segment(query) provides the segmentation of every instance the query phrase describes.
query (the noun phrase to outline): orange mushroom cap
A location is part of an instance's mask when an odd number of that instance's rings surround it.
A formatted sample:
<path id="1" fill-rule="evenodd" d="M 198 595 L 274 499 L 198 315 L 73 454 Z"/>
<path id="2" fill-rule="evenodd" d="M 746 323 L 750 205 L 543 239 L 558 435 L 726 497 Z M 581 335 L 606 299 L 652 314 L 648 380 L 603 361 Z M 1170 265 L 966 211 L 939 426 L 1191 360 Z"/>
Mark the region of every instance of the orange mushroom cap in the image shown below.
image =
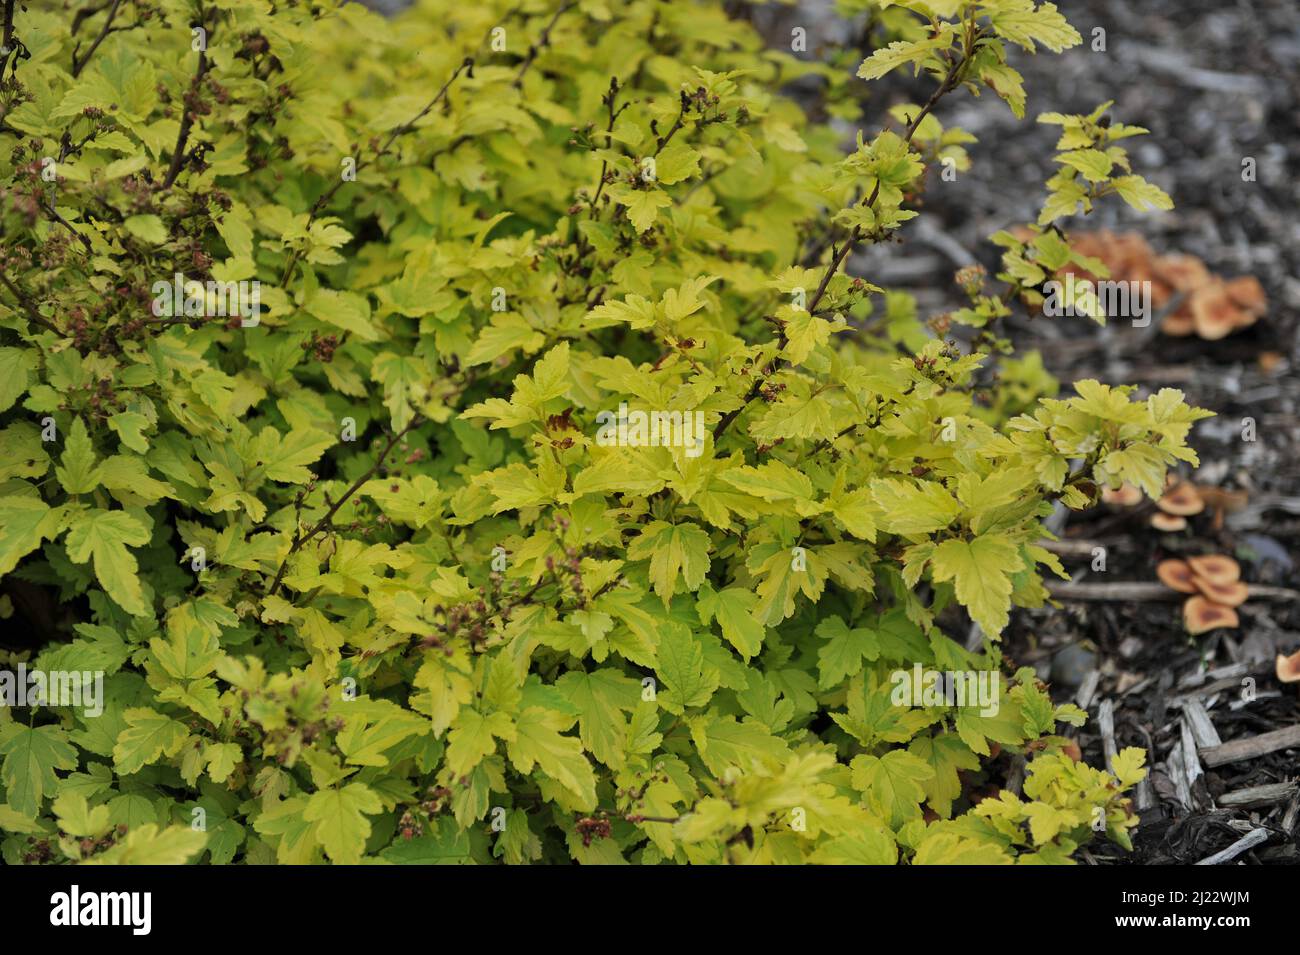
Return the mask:
<path id="1" fill-rule="evenodd" d="M 1211 486 L 1199 486 L 1197 491 L 1205 502 L 1206 506 L 1212 509 L 1233 513 L 1241 510 L 1249 503 L 1249 495 L 1247 491 L 1241 490 L 1231 491 Z"/>
<path id="2" fill-rule="evenodd" d="M 1191 635 L 1198 635 L 1219 628 L 1237 628 L 1240 624 L 1235 610 L 1212 602 L 1203 596 L 1197 595 L 1188 599 L 1184 605 L 1183 614 L 1186 628 Z"/>
<path id="3" fill-rule="evenodd" d="M 1205 340 L 1218 340 L 1254 320 L 1239 307 L 1227 292 L 1226 285 L 1220 280 L 1216 279 L 1192 292 L 1190 308 L 1197 335 Z"/>
<path id="4" fill-rule="evenodd" d="M 1139 233 L 1131 232 L 1115 236 L 1110 247 L 1103 258 L 1112 271 L 1113 278 L 1141 281 L 1150 279 L 1153 253 L 1145 239 Z"/>
<path id="5" fill-rule="evenodd" d="M 1151 516 L 1150 523 L 1152 527 L 1163 532 L 1175 532 L 1184 530 L 1188 525 L 1185 517 L 1157 512 Z"/>
<path id="6" fill-rule="evenodd" d="M 1178 592 L 1189 594 L 1197 593 L 1191 569 L 1187 562 L 1180 559 L 1172 558 L 1160 562 L 1156 568 L 1157 576 L 1165 585 Z"/>
<path id="7" fill-rule="evenodd" d="M 1205 507 L 1204 501 L 1194 486 L 1187 482 L 1180 482 L 1167 490 L 1157 501 L 1157 507 L 1167 514 L 1185 516 L 1191 516 L 1202 512 Z"/>
<path id="8" fill-rule="evenodd" d="M 1150 257 L 1142 261 L 1134 263 L 1130 269 L 1128 279 L 1135 282 L 1146 282 L 1150 284 L 1150 288 L 1152 304 L 1158 309 L 1162 309 L 1173 296 L 1174 291 L 1170 285 L 1159 278 L 1154 271 L 1153 261 Z"/>
<path id="9" fill-rule="evenodd" d="M 1236 607 L 1244 603 L 1248 596 L 1248 587 L 1246 583 L 1239 581 L 1223 584 L 1217 583 L 1198 576 L 1193 576 L 1193 581 L 1196 588 L 1202 594 L 1215 603 L 1227 607 Z"/>
<path id="10" fill-rule="evenodd" d="M 1153 263 L 1153 269 L 1158 277 L 1180 292 L 1192 292 L 1210 282 L 1212 277 L 1202 261 L 1193 256 L 1179 254 L 1157 257 Z"/>
<path id="11" fill-rule="evenodd" d="M 1097 258 L 1103 254 L 1105 248 L 1107 232 L 1098 233 L 1082 232 L 1069 234 L 1067 238 L 1071 249 L 1080 255 Z"/>
<path id="12" fill-rule="evenodd" d="M 1238 563 L 1231 558 L 1223 555 L 1206 555 L 1195 557 L 1186 559 L 1194 575 L 1214 583 L 1223 584 L 1230 584 L 1240 579 L 1240 569 Z"/>
<path id="13" fill-rule="evenodd" d="M 1181 310 L 1166 315 L 1161 323 L 1160 328 L 1163 333 L 1172 337 L 1189 337 L 1195 333 L 1195 322 L 1189 314 L 1184 314 Z M 1157 303 L 1158 308 L 1163 303 Z"/>
<path id="14" fill-rule="evenodd" d="M 1279 654 L 1276 658 L 1276 675 L 1280 682 L 1287 683 L 1300 682 L 1300 650 L 1289 656 Z"/>
<path id="15" fill-rule="evenodd" d="M 1267 297 L 1261 284 L 1254 276 L 1247 275 L 1228 280 L 1225 284 L 1225 290 L 1237 305 L 1251 315 L 1252 320 L 1262 315 L 1267 311 L 1268 303 Z"/>
<path id="16" fill-rule="evenodd" d="M 1137 487 L 1129 483 L 1124 483 L 1118 489 L 1104 488 L 1101 497 L 1103 502 L 1119 506 L 1134 506 L 1142 501 L 1142 493 Z"/>

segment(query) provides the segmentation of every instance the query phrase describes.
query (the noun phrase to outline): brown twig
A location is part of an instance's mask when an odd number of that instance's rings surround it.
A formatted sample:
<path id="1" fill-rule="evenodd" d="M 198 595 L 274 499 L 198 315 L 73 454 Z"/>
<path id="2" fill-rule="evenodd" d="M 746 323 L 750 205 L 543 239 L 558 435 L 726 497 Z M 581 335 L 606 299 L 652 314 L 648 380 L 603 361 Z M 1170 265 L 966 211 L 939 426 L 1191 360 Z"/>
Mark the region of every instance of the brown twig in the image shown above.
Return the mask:
<path id="1" fill-rule="evenodd" d="M 538 41 L 530 46 L 525 59 L 512 84 L 516 90 L 520 87 L 527 72 L 532 66 L 541 50 L 550 44 L 550 33 L 561 15 L 576 5 L 576 0 L 569 0 L 559 7 L 540 35 Z"/>
<path id="2" fill-rule="evenodd" d="M 112 4 L 108 11 L 105 22 L 100 32 L 96 37 L 87 51 L 84 57 L 79 60 L 74 49 L 72 68 L 71 71 L 74 78 L 79 76 L 105 38 L 112 32 L 111 28 L 122 0 L 113 0 Z"/>
<path id="3" fill-rule="evenodd" d="M 931 112 L 943 96 L 957 87 L 973 52 L 974 43 L 979 37 L 979 31 L 972 32 L 961 57 L 952 64 L 940 85 L 907 126 L 902 140 L 909 145 L 924 118 Z M 854 226 L 843 244 L 835 253 L 807 307 L 808 312 L 815 312 L 826 292 L 833 277 L 865 234 L 861 226 Z M 762 391 L 768 380 L 786 364 L 779 358 L 772 363 L 772 371 L 764 378 L 756 379 L 740 406 L 724 414 L 715 427 L 713 434 L 715 443 L 735 420 Z M 862 204 L 869 208 L 875 205 L 881 189 L 881 180 L 877 178 L 874 188 Z M 778 339 L 780 351 L 785 348 L 786 341 L 783 330 Z"/>
<path id="4" fill-rule="evenodd" d="M 53 205 L 42 201 L 39 206 L 49 217 L 60 224 L 72 235 L 80 241 L 88 252 L 93 251 L 93 245 L 89 237 L 78 231 L 59 213 Z"/>
<path id="5" fill-rule="evenodd" d="M 1048 582 L 1047 587 L 1052 598 L 1060 600 L 1083 601 L 1130 601 L 1135 602 L 1158 601 L 1173 601 L 1185 599 L 1187 595 L 1172 589 L 1159 582 L 1078 582 Z M 1248 584 L 1249 599 L 1292 601 L 1300 600 L 1300 591 L 1282 587 L 1254 584 Z"/>
<path id="6" fill-rule="evenodd" d="M 371 159 L 358 162 L 354 168 L 354 173 L 359 173 L 373 163 L 388 154 L 396 140 L 401 136 L 409 132 L 443 100 L 453 83 L 463 72 L 468 71 L 471 78 L 474 64 L 474 58 L 467 56 L 446 81 L 433 98 L 423 109 L 410 120 L 394 129 L 384 144 Z M 308 217 L 308 229 L 325 208 L 346 181 L 340 178 L 314 202 Z M 296 249 L 291 253 L 279 285 L 284 286 L 292 276 L 293 271 L 301 255 L 301 250 Z"/>
<path id="7" fill-rule="evenodd" d="M 8 277 L 4 272 L 0 270 L 0 281 L 16 299 L 31 322 L 60 336 L 63 334 L 52 322 L 40 315 L 35 306 L 18 287 Z"/>
<path id="8" fill-rule="evenodd" d="M 0 33 L 0 80 L 8 69 L 11 55 L 13 59 L 15 75 L 19 59 L 18 48 L 22 41 L 15 41 L 14 25 L 16 0 L 4 0 L 3 13 L 3 27 Z"/>
<path id="9" fill-rule="evenodd" d="M 267 593 L 267 597 L 275 595 L 281 584 L 290 559 L 309 541 L 323 530 L 329 527 L 334 516 L 344 504 L 348 500 L 382 468 L 384 462 L 395 446 L 415 427 L 420 423 L 419 415 L 413 415 L 407 425 L 399 431 L 392 435 L 373 465 L 354 482 L 337 501 L 333 502 L 325 514 L 305 533 L 296 532 L 290 549 L 278 568 L 272 584 Z"/>
<path id="10" fill-rule="evenodd" d="M 163 184 L 164 189 L 170 188 L 178 177 L 185 162 L 185 151 L 194 121 L 194 112 L 190 109 L 184 107 L 177 140 Z M 197 97 L 200 84 L 209 67 L 205 49 L 199 52 L 198 64 L 195 76 L 191 84 L 191 88 Z"/>

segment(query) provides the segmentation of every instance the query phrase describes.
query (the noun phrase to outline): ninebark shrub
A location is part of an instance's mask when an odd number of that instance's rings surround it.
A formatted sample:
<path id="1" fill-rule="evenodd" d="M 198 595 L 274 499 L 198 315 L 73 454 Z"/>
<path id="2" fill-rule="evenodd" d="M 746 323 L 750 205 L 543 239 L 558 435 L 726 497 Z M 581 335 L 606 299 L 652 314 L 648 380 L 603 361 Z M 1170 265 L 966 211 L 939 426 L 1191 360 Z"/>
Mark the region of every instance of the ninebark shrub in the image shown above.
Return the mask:
<path id="1" fill-rule="evenodd" d="M 1126 842 L 1144 754 L 1126 749 L 1108 771 L 1086 765 L 1063 729 L 1086 718 L 1004 657 L 998 641 L 1013 606 L 1042 607 L 1057 561 L 1041 544 L 1055 502 L 1080 510 L 1125 481 L 1156 497 L 1200 413 L 1167 388 L 1139 401 L 1131 389 L 1082 380 L 1063 398 L 1034 355 L 1016 359 L 999 323 L 1016 308 L 1042 312 L 1046 285 L 1072 269 L 1105 278 L 1104 264 L 1072 251 L 1060 228 L 1102 200 L 1165 208 L 1169 198 L 1130 169 L 1122 141 L 1144 131 L 1094 114 L 1039 116 L 1062 130 L 1040 220 L 1000 231 L 1001 268 L 958 275 L 969 305 L 927 323 L 910 298 L 850 274 L 855 249 L 906 240 L 924 192 L 981 160 L 978 142 L 941 121 L 948 100 L 991 93 L 1022 117 L 1027 106 L 1015 57 L 1063 50 L 1081 39 L 1052 4 L 1021 0 L 858 2 L 876 51 L 804 62 L 705 0 L 426 0 L 390 23 L 354 4 L 119 0 L 75 10 L 5 0 L 0 64 L 0 613 L 7 633 L 0 729 L 7 862 L 673 862 L 1060 863 L 1093 837 Z M 881 76 L 916 73 L 929 98 L 885 110 Z M 817 88 L 817 123 L 784 90 Z"/>

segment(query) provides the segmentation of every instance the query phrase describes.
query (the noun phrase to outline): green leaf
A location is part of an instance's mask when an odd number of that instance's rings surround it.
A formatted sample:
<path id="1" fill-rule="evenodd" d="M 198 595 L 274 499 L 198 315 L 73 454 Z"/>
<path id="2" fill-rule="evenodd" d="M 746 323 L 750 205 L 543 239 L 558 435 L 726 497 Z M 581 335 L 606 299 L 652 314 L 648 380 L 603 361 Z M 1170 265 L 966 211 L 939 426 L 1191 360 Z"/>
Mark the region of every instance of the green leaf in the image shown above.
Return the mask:
<path id="1" fill-rule="evenodd" d="M 628 559 L 633 560 L 650 560 L 649 577 L 655 591 L 667 606 L 676 591 L 680 578 L 688 591 L 696 591 L 704 580 L 710 565 L 710 542 L 708 534 L 695 524 L 687 523 L 674 525 L 661 521 L 655 521 L 646 526 L 639 537 L 632 541 L 628 549 Z"/>
<path id="2" fill-rule="evenodd" d="M 868 81 L 882 77 L 900 66 L 908 64 L 918 65 L 947 42 L 946 38 L 942 41 L 936 38 L 911 42 L 907 41 L 895 41 L 877 50 L 861 64 L 857 72 L 857 76 Z"/>
<path id="3" fill-rule="evenodd" d="M 99 469 L 95 466 L 96 456 L 84 422 L 79 416 L 72 423 L 65 444 L 60 466 L 56 470 L 59 482 L 69 494 L 84 494 L 94 490 L 100 483 Z"/>
<path id="4" fill-rule="evenodd" d="M 666 690 L 659 695 L 659 701 L 670 712 L 681 713 L 687 708 L 705 706 L 720 683 L 720 672 L 705 663 L 704 648 L 688 627 L 671 622 L 661 631 L 655 668 L 665 684 Z"/>
<path id="5" fill-rule="evenodd" d="M 0 771 L 5 787 L 8 805 L 25 817 L 32 818 L 39 812 L 44 798 L 52 794 L 59 781 L 54 770 L 71 770 L 76 768 L 78 763 L 77 751 L 68 741 L 67 735 L 61 727 L 48 725 L 32 728 L 10 722 L 0 728 L 0 753 L 4 758 Z"/>
<path id="6" fill-rule="evenodd" d="M 682 142 L 673 142 L 662 150 L 655 159 L 655 176 L 660 185 L 670 185 L 683 181 L 699 172 L 699 152 Z"/>
<path id="7" fill-rule="evenodd" d="M 0 347 L 0 412 L 7 411 L 21 395 L 26 392 L 29 382 L 29 365 L 32 352 L 24 349 L 5 347 Z"/>
<path id="8" fill-rule="evenodd" d="M 152 245 L 160 245 L 167 241 L 168 235 L 166 228 L 161 218 L 156 215 L 147 214 L 128 216 L 123 223 L 126 230 L 136 237 Z"/>
<path id="9" fill-rule="evenodd" d="M 1111 158 L 1104 152 L 1094 149 L 1085 149 L 1061 153 L 1056 157 L 1058 161 L 1080 172 L 1088 182 L 1094 183 L 1103 182 L 1108 178 L 1113 165 Z"/>
<path id="10" fill-rule="evenodd" d="M 1044 3 L 1035 8 L 1033 0 L 998 0 L 997 4 L 989 4 L 991 10 L 989 20 L 998 36 L 1021 46 L 1031 52 L 1035 52 L 1035 42 L 1057 53 L 1083 42 L 1081 36 L 1066 20 L 1053 3 Z"/>
<path id="11" fill-rule="evenodd" d="M 1112 181 L 1111 185 L 1119 196 L 1132 207 L 1141 211 L 1172 209 L 1174 204 L 1171 198 L 1161 189 L 1140 176 L 1131 175 L 1117 178 Z"/>
<path id="12" fill-rule="evenodd" d="M 516 726 L 516 738 L 508 744 L 510 760 L 521 773 L 530 774 L 535 766 L 574 795 L 580 808 L 589 811 L 596 806 L 595 776 L 578 739 L 560 734 L 554 727 L 554 717 L 541 707 L 528 707 L 519 715 Z"/>
<path id="13" fill-rule="evenodd" d="M 64 508 L 52 509 L 39 498 L 23 496 L 0 497 L 0 575 L 9 574 L 23 557 L 39 547 L 44 540 L 55 537 L 61 530 L 66 520 Z"/>
<path id="14" fill-rule="evenodd" d="M 975 622 L 991 637 L 998 636 L 1008 623 L 1012 589 L 1011 575 L 1024 569 L 1018 546 L 1003 535 L 989 534 L 970 541 L 951 539 L 942 542 L 935 548 L 931 560 L 932 577 L 937 582 L 954 581 L 957 599 L 966 608 Z"/>
<path id="15" fill-rule="evenodd" d="M 909 746 L 909 752 L 929 765 L 934 774 L 922 782 L 928 804 L 942 818 L 950 818 L 952 803 L 962 794 L 962 784 L 958 774 L 961 771 L 974 771 L 980 768 L 979 760 L 957 735 L 952 733 L 941 733 L 934 736 L 918 736 Z"/>
<path id="16" fill-rule="evenodd" d="M 315 823 L 315 838 L 332 862 L 339 864 L 356 864 L 362 857 L 372 827 L 367 816 L 380 813 L 384 806 L 374 791 L 361 783 L 349 783 L 340 788 L 318 791 L 309 798 L 303 813 L 304 820 Z"/>
<path id="17" fill-rule="evenodd" d="M 579 737 L 584 747 L 598 760 L 614 769 L 620 769 L 624 765 L 628 722 L 624 714 L 636 709 L 641 697 L 641 684 L 612 668 L 601 668 L 591 672 L 571 671 L 563 675 L 555 684 L 579 711 Z"/>
<path id="18" fill-rule="evenodd" d="M 879 757 L 864 754 L 854 757 L 851 764 L 853 786 L 866 794 L 869 805 L 877 809 L 892 827 L 896 828 L 905 822 L 921 815 L 920 803 L 926 798 L 923 783 L 933 777 L 935 769 L 917 756 L 903 750 L 892 750 Z"/>
<path id="19" fill-rule="evenodd" d="M 918 535 L 929 534 L 947 527 L 961 512 L 961 505 L 940 483 L 932 481 L 908 482 L 895 479 L 878 479 L 870 483 L 871 493 L 880 514 L 879 523 L 881 528 L 891 533 L 906 535 Z"/>
<path id="20" fill-rule="evenodd" d="M 816 628 L 817 636 L 827 641 L 818 651 L 819 688 L 826 689 L 833 687 L 861 671 L 864 660 L 875 661 L 880 653 L 879 643 L 875 633 L 869 629 L 859 628 L 850 629 L 839 616 L 830 616 L 823 619 Z"/>
<path id="21" fill-rule="evenodd" d="M 175 757 L 190 735 L 186 725 L 148 708 L 132 708 L 126 710 L 123 716 L 127 726 L 119 735 L 113 750 L 114 763 L 118 773 L 125 775 L 137 772 L 146 765 L 156 762 L 162 756 Z"/>
<path id="22" fill-rule="evenodd" d="M 66 540 L 69 557 L 76 563 L 85 563 L 93 557 L 95 574 L 104 590 L 124 610 L 134 615 L 146 615 L 149 611 L 137 573 L 138 563 L 125 545 L 142 546 L 148 543 L 150 535 L 146 527 L 125 511 L 110 511 L 94 509 L 80 516 L 69 531 Z"/>
<path id="23" fill-rule="evenodd" d="M 753 614 L 760 600 L 756 593 L 742 587 L 730 587 L 720 591 L 702 589 L 696 605 L 702 623 L 708 625 L 713 619 L 718 622 L 724 638 L 747 660 L 761 652 L 766 628 Z"/>
<path id="24" fill-rule="evenodd" d="M 746 772 L 758 770 L 772 771 L 790 757 L 790 751 L 786 743 L 771 734 L 761 723 L 748 719 L 739 722 L 732 717 L 706 716 L 691 724 L 691 735 L 707 768 L 715 774 L 720 774 L 730 767 L 737 767 Z"/>
<path id="25" fill-rule="evenodd" d="M 186 826 L 175 825 L 160 829 L 157 825 L 150 823 L 130 830 L 123 840 L 109 849 L 87 860 L 87 864 L 110 865 L 139 865 L 154 866 L 187 864 L 197 858 L 207 845 L 209 834 Z"/>
<path id="26" fill-rule="evenodd" d="M 496 751 L 496 736 L 505 739 L 513 737 L 514 731 L 507 714 L 494 712 L 490 717 L 485 717 L 473 708 L 466 707 L 459 712 L 455 726 L 450 730 L 446 759 L 447 766 L 458 776 L 466 775 L 487 756 Z"/>

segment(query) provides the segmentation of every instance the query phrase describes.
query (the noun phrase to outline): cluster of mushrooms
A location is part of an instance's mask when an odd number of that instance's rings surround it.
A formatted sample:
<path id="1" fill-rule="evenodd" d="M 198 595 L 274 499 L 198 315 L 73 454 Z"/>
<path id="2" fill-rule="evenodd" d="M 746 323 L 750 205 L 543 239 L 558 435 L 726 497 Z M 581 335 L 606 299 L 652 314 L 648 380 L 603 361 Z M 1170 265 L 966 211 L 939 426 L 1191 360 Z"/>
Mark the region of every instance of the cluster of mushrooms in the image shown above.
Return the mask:
<path id="1" fill-rule="evenodd" d="M 1236 561 L 1224 555 L 1204 555 L 1185 559 L 1170 558 L 1160 562 L 1156 569 L 1157 575 L 1164 584 L 1176 591 L 1190 595 L 1183 607 L 1184 624 L 1190 634 L 1197 635 L 1219 628 L 1238 628 L 1239 621 L 1235 608 L 1243 604 L 1249 595 L 1247 584 L 1240 580 L 1240 567 Z"/>
<path id="2" fill-rule="evenodd" d="M 1157 530 L 1169 533 L 1185 530 L 1188 525 L 1188 518 L 1202 513 L 1209 507 L 1214 513 L 1214 527 L 1222 527 L 1224 513 L 1238 510 L 1246 504 L 1248 495 L 1243 491 L 1228 491 L 1213 487 L 1201 486 L 1171 478 L 1163 495 L 1155 501 L 1157 510 L 1149 518 L 1150 525 Z M 1102 502 L 1121 508 L 1134 507 L 1142 502 L 1143 494 L 1137 487 L 1126 483 L 1115 489 L 1105 488 L 1102 492 Z"/>
<path id="3" fill-rule="evenodd" d="M 1217 340 L 1253 324 L 1268 310 L 1267 297 L 1259 281 L 1253 275 L 1224 279 L 1211 273 L 1200 259 L 1187 254 L 1156 255 L 1143 237 L 1136 233 L 1117 234 L 1103 230 L 1098 232 L 1070 234 L 1069 241 L 1074 250 L 1103 262 L 1110 273 L 1109 281 L 1150 282 L 1152 306 L 1161 310 L 1179 295 L 1177 307 L 1163 318 L 1161 330 L 1169 336 L 1196 336 L 1206 340 Z M 1082 271 L 1074 268 L 1075 279 L 1097 282 L 1099 278 Z"/>

